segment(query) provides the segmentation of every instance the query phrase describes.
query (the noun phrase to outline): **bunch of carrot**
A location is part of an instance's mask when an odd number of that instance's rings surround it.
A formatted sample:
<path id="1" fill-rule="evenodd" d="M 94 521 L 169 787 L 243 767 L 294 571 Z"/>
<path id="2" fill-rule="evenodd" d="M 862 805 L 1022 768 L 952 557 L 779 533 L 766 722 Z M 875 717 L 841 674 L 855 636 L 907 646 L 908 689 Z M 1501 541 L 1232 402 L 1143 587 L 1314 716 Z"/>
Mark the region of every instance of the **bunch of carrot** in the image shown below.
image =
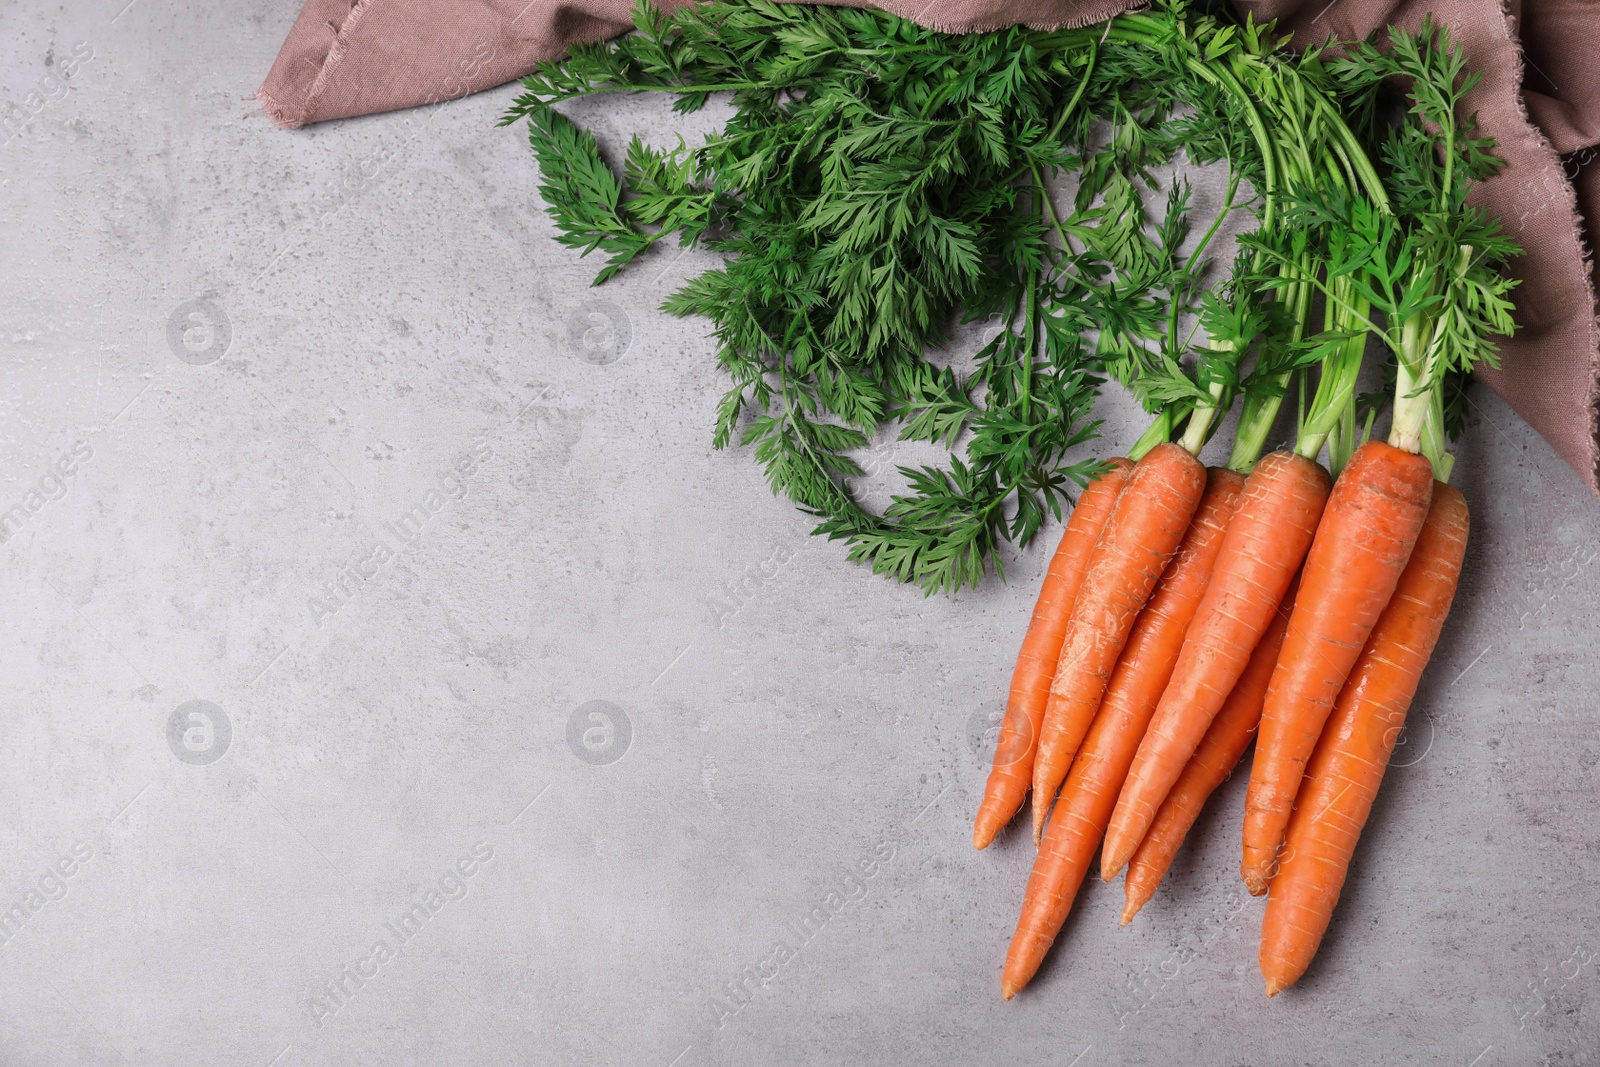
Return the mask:
<path id="1" fill-rule="evenodd" d="M 1299 979 L 1317 949 L 1401 725 L 1449 608 L 1462 566 L 1468 513 L 1460 492 L 1433 479 L 1428 459 L 1386 442 L 1368 442 L 1332 486 L 1322 466 L 1291 451 L 1268 454 L 1246 478 L 1226 469 L 1206 469 L 1180 445 L 1160 444 L 1135 465 L 1119 459 L 1086 491 L 1061 540 L 1020 654 L 996 762 L 974 830 L 974 844 L 983 848 L 1020 808 L 1031 787 L 1038 851 L 1001 986 L 1007 999 L 1028 983 L 1049 950 L 1098 847 L 1106 880 L 1127 866 L 1125 924 L 1150 899 L 1205 802 L 1260 730 L 1245 817 L 1243 875 L 1253 895 L 1272 890 L 1263 926 L 1261 962 L 1269 996 Z"/>
<path id="2" fill-rule="evenodd" d="M 1396 210 L 1369 184 L 1368 213 L 1337 195 L 1297 209 L 1310 226 L 1339 215 L 1327 248 L 1257 240 L 1249 246 L 1279 271 L 1278 298 L 1290 318 L 1305 319 L 1313 289 L 1325 298 L 1320 384 L 1292 448 L 1260 456 L 1282 389 L 1248 395 L 1228 466 L 1207 469 L 1196 457 L 1230 398 L 1229 372 L 1199 382 L 1181 409 L 1170 407 L 1126 459 L 1114 459 L 1080 497 L 1053 558 L 1017 661 L 994 762 L 974 828 L 974 846 L 984 849 L 1032 796 L 1032 828 L 1038 851 L 1004 967 L 1001 992 L 1008 1000 L 1032 979 L 1062 926 L 1098 848 L 1105 881 L 1126 869 L 1124 924 L 1151 898 L 1206 801 L 1255 741 L 1243 823 L 1241 875 L 1251 895 L 1266 895 L 1259 960 L 1268 997 L 1295 983 L 1306 971 L 1328 927 L 1357 842 L 1459 582 L 1468 532 L 1468 505 L 1447 480 L 1451 463 L 1441 428 L 1445 375 L 1493 352 L 1487 335 L 1510 330 L 1508 288 L 1477 272 L 1484 258 L 1507 251 L 1491 224 L 1464 208 L 1466 179 L 1450 170 L 1461 152 L 1452 108 L 1459 94 L 1416 112 L 1442 132 L 1442 181 L 1408 183 Z M 1369 330 L 1393 352 L 1396 369 L 1392 427 L 1386 442 L 1355 433 L 1354 384 Z M 1326 445 L 1336 479 L 1317 459 Z M 1397 32 L 1400 49 L 1424 46 Z M 1460 89 L 1454 68 L 1442 82 Z"/>

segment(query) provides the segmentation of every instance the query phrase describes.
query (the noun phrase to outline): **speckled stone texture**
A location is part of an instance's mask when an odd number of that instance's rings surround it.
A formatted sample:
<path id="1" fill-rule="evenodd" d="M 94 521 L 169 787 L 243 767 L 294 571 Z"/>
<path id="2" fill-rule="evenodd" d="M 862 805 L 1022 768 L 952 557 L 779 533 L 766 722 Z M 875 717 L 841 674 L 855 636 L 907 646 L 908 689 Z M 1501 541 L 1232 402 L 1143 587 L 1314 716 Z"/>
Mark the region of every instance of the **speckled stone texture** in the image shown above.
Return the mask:
<path id="1" fill-rule="evenodd" d="M 1254 962 L 1261 901 L 1245 898 L 1236 873 L 1243 776 L 1225 786 L 1163 889 L 1129 929 L 1117 928 L 1121 889 L 1090 885 L 1036 985 L 1005 1005 L 997 979 L 1033 850 L 1015 829 L 984 854 L 968 843 L 993 724 L 1047 552 L 1043 545 L 1012 560 L 1009 582 L 937 599 L 870 577 L 768 491 L 749 454 L 708 443 L 720 381 L 704 326 L 654 309 L 709 257 L 663 249 L 602 290 L 587 287 L 595 266 L 553 243 L 522 132 L 494 127 L 510 88 L 437 108 L 285 133 L 247 102 L 294 17 L 296 3 L 202 5 L 192 0 L 19 1 L 0 7 L 0 516 L 0 694 L 0 1065 L 24 1065 L 793 1065 L 1436 1064 L 1458 1067 L 1600 1061 L 1600 812 L 1595 659 L 1600 507 L 1553 452 L 1486 391 L 1477 389 L 1455 476 L 1476 518 L 1464 584 L 1320 958 L 1301 985 L 1268 1003 Z M 573 109 L 613 149 L 635 128 L 662 139 L 707 128 L 715 114 L 677 120 L 660 103 L 612 98 Z M 1107 396 L 1105 451 L 1125 446 L 1141 427 L 1126 400 Z M 880 504 L 909 452 L 883 443 L 867 457 Z"/>

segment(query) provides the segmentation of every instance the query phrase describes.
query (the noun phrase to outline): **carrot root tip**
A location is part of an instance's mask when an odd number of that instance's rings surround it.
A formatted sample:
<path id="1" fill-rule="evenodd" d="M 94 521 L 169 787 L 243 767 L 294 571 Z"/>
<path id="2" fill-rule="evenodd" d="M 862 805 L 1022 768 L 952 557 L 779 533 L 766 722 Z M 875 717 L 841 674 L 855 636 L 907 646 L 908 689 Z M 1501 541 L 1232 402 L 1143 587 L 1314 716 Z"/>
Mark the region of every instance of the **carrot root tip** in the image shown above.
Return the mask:
<path id="1" fill-rule="evenodd" d="M 1265 987 L 1266 996 L 1269 998 L 1276 996 L 1286 985 L 1277 979 L 1267 979 Z"/>

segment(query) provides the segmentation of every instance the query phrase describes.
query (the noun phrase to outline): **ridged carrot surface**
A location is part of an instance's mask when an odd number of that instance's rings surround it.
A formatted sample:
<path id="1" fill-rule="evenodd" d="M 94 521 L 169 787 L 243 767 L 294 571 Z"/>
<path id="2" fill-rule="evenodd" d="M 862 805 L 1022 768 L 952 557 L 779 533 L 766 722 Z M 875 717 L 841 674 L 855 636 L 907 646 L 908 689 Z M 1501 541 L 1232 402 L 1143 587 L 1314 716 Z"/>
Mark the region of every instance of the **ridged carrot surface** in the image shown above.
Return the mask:
<path id="1" fill-rule="evenodd" d="M 1329 490 L 1329 475 L 1316 463 L 1290 452 L 1274 452 L 1262 458 L 1248 477 L 1240 504 L 1229 527 L 1212 581 L 1192 623 L 1172 679 L 1159 704 L 1119 798 L 1102 848 L 1102 875 L 1108 880 L 1129 861 L 1166 797 L 1245 668 L 1309 548 Z"/>
<path id="2" fill-rule="evenodd" d="M 1300 592 L 1264 705 L 1245 806 L 1241 873 L 1251 894 L 1265 893 L 1305 766 L 1337 698 L 1378 617 L 1389 602 L 1429 510 L 1433 481 L 1431 463 L 1424 457 L 1380 441 L 1369 441 L 1358 448 L 1335 484 L 1305 563 Z"/>
<path id="3" fill-rule="evenodd" d="M 1206 469 L 1185 448 L 1161 442 L 1137 463 L 1091 556 L 1070 619 L 1051 689 L 1035 759 L 1032 785 L 1034 837 L 1039 840 L 1045 818 L 1077 750 L 1089 728 L 1132 625 L 1183 538 L 1207 484 Z"/>
<path id="4" fill-rule="evenodd" d="M 1090 731 L 1073 764 L 1045 834 L 1030 877 L 1017 930 L 1009 949 L 1002 984 L 1002 995 L 1009 999 L 1033 977 L 1057 934 L 1090 865 L 1133 753 L 1175 665 L 1185 632 L 1211 576 L 1227 524 L 1241 494 L 1243 479 L 1229 470 L 1210 470 L 1207 489 L 1181 546 L 1133 628 Z"/>
<path id="5" fill-rule="evenodd" d="M 1350 862 L 1426 664 L 1434 650 L 1458 584 L 1468 536 L 1469 513 L 1461 493 L 1442 483 L 1434 485 L 1428 517 L 1391 599 L 1374 628 L 1313 753 L 1289 828 L 1281 868 L 1272 882 L 1264 916 L 1259 959 L 1268 997 L 1295 983 L 1304 973 L 1320 945 L 1345 880 Z"/>
<path id="6" fill-rule="evenodd" d="M 1209 797 L 1230 775 L 1257 732 L 1266 691 L 1282 645 L 1297 588 L 1293 584 L 1251 656 L 1247 666 L 1160 808 L 1148 832 L 1129 862 L 1125 882 L 1125 908 L 1120 922 L 1126 926 L 1156 891 Z"/>
<path id="7" fill-rule="evenodd" d="M 1119 456 L 1110 461 L 1111 467 L 1088 485 L 1080 495 L 1049 566 L 1016 662 L 993 762 L 982 802 L 974 821 L 973 844 L 983 850 L 1022 807 L 1031 783 L 1034 757 L 1052 681 L 1073 606 L 1091 553 L 1134 464 Z"/>

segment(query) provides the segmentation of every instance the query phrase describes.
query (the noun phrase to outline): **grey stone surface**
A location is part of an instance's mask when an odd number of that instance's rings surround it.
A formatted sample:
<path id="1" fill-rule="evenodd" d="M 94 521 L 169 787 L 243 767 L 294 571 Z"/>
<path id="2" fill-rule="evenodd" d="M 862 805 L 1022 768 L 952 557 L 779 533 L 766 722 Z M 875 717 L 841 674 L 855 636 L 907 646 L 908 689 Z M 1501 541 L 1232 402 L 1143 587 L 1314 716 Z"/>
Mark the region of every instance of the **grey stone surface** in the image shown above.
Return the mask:
<path id="1" fill-rule="evenodd" d="M 1254 961 L 1260 902 L 1242 897 L 1235 872 L 1242 776 L 1224 788 L 1160 894 L 1130 928 L 1118 929 L 1119 890 L 1091 885 L 1036 986 L 1006 1005 L 997 978 L 1032 853 L 1016 833 L 976 854 L 968 830 L 986 768 L 980 736 L 1003 691 L 1046 552 L 1017 557 L 1010 582 L 933 600 L 862 573 L 766 489 L 748 454 L 708 447 L 719 377 L 703 327 L 653 310 L 705 257 L 659 255 L 604 289 L 550 236 L 521 132 L 494 128 L 510 89 L 438 108 L 284 133 L 243 100 L 268 67 L 298 4 L 203 5 L 191 0 L 18 1 L 0 7 L 0 218 L 0 508 L 28 513 L 0 548 L 0 685 L 5 707 L 0 788 L 0 908 L 11 908 L 0 947 L 0 1065 L 777 1064 L 1582 1064 L 1600 1061 L 1600 918 L 1595 646 L 1600 507 L 1544 444 L 1492 395 L 1477 389 L 1456 475 L 1476 514 L 1465 583 L 1321 957 L 1301 986 L 1268 1003 Z M 582 114 L 614 146 L 631 129 L 689 130 L 661 109 L 612 100 Z M 1112 396 L 1105 448 L 1126 445 L 1138 424 Z"/>

